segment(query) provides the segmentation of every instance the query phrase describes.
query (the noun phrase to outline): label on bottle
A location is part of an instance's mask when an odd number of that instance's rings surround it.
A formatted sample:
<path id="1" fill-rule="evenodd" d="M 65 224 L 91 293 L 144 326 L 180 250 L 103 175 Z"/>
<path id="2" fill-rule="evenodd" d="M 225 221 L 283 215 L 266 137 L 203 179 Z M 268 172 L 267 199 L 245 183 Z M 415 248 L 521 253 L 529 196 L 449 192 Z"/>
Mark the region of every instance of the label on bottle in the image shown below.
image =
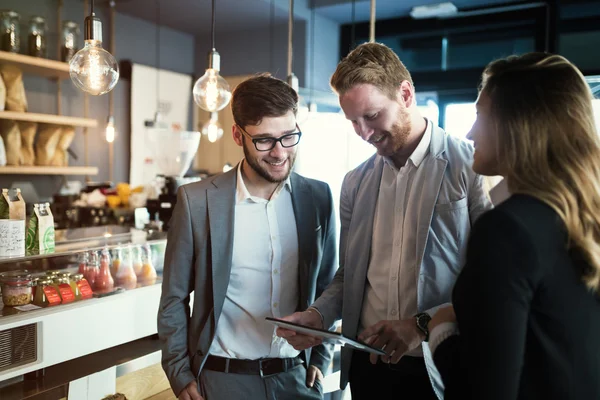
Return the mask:
<path id="1" fill-rule="evenodd" d="M 43 290 L 45 294 L 48 301 L 48 306 L 56 305 L 61 303 L 61 298 L 60 296 L 54 287 L 48 285 L 43 288 Z"/>
<path id="2" fill-rule="evenodd" d="M 92 290 L 88 283 L 86 279 L 81 279 L 81 280 L 77 282 L 77 287 L 78 286 L 81 293 L 81 298 L 83 299 L 92 298 L 93 294 Z"/>
<path id="3" fill-rule="evenodd" d="M 75 296 L 69 284 L 64 284 L 64 283 L 59 285 L 59 289 L 61 298 L 62 298 L 62 303 L 69 303 L 74 301 L 75 300 Z"/>

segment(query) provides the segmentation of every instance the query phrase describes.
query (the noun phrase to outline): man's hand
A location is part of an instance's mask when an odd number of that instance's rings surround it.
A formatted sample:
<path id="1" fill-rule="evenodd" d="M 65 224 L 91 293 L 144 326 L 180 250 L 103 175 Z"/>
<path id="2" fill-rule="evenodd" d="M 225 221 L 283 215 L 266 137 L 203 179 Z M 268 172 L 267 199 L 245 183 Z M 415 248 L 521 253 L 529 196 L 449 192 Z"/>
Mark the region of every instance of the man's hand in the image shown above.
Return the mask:
<path id="1" fill-rule="evenodd" d="M 276 335 L 285 339 L 297 350 L 303 350 L 321 344 L 323 339 L 312 336 L 303 334 L 287 329 L 279 327 L 276 331 Z M 303 325 L 320 329 L 323 329 L 323 324 L 320 315 L 315 311 L 310 309 L 302 312 L 298 312 L 282 318 L 280 319 Z"/>
<path id="2" fill-rule="evenodd" d="M 396 364 L 404 354 L 418 347 L 425 338 L 425 335 L 417 328 L 415 318 L 403 320 L 383 320 L 367 328 L 357 338 L 374 347 L 383 349 L 387 354 L 381 357 L 383 362 Z M 377 354 L 370 354 L 370 360 L 373 365 L 377 362 Z"/>
<path id="3" fill-rule="evenodd" d="M 198 391 L 196 381 L 192 381 L 179 393 L 178 398 L 178 400 L 204 400 L 203 398 Z"/>
<path id="4" fill-rule="evenodd" d="M 323 375 L 319 368 L 313 365 L 310 365 L 307 371 L 306 384 L 309 388 L 313 387 L 315 380 L 322 382 L 323 378 Z"/>
<path id="5" fill-rule="evenodd" d="M 428 324 L 429 333 L 438 325 L 445 322 L 456 322 L 456 317 L 453 306 L 450 305 L 442 308 L 438 309 Z"/>

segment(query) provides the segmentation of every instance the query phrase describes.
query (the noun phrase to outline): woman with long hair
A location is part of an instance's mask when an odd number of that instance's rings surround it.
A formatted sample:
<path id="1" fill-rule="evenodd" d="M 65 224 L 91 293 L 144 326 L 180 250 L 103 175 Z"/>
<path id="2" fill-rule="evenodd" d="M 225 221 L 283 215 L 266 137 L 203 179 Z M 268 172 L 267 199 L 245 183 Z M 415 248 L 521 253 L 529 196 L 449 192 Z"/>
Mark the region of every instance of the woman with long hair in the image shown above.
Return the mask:
<path id="1" fill-rule="evenodd" d="M 477 119 L 469 135 L 475 146 L 473 170 L 481 175 L 503 175 L 511 196 L 479 218 L 472 229 L 467 251 L 466 264 L 459 276 L 453 291 L 453 307 L 440 309 L 429 323 L 431 351 L 445 383 L 445 400 L 464 399 L 506 400 L 517 399 L 600 399 L 600 140 L 594 121 L 591 90 L 580 71 L 564 57 L 543 53 L 531 53 L 494 61 L 484 69 L 477 105 Z"/>

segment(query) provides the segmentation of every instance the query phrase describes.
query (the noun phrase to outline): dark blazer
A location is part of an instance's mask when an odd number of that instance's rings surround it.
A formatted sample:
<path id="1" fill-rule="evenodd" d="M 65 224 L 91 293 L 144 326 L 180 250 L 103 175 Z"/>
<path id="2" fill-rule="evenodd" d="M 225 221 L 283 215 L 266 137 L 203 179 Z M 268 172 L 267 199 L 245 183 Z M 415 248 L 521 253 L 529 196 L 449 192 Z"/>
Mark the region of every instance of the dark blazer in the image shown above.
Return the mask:
<path id="1" fill-rule="evenodd" d="M 176 395 L 190 382 L 198 378 L 214 336 L 229 282 L 232 259 L 237 167 L 226 173 L 195 183 L 182 186 L 178 191 L 177 201 L 170 223 L 165 259 L 161 297 L 158 316 L 158 334 L 163 343 L 162 354 L 162 365 Z M 291 173 L 291 194 L 299 241 L 299 293 L 298 310 L 305 310 L 321 293 L 330 282 L 337 266 L 334 210 L 331 192 L 327 184 Z M 309 364 L 317 367 L 324 373 L 329 365 L 332 353 L 332 345 L 320 345 L 311 350 Z M 194 292 L 192 311 L 189 303 L 191 291 Z M 303 353 L 303 358 L 308 359 L 309 354 Z"/>
<path id="2" fill-rule="evenodd" d="M 453 292 L 453 299 L 460 335 L 451 337 L 440 344 L 433 357 L 446 386 L 445 399 L 525 400 L 567 400 L 600 399 L 600 301 L 582 282 L 581 273 L 587 266 L 578 253 L 567 249 L 567 235 L 562 222 L 554 210 L 541 201 L 527 195 L 515 195 L 482 216 L 475 224 L 468 245 L 466 265 L 459 276 Z"/>

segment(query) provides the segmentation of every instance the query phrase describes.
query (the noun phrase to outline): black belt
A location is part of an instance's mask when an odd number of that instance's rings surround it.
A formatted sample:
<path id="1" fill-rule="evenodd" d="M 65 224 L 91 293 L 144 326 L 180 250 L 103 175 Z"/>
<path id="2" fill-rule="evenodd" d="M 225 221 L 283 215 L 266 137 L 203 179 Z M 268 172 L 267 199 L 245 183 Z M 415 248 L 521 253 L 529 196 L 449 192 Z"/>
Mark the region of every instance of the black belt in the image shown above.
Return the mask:
<path id="1" fill-rule="evenodd" d="M 262 377 L 277 374 L 288 370 L 303 363 L 303 360 L 298 356 L 294 358 L 269 358 L 253 360 L 232 359 L 209 355 L 203 367 L 208 370 L 228 373 L 232 373 L 252 375 L 259 375 Z"/>

